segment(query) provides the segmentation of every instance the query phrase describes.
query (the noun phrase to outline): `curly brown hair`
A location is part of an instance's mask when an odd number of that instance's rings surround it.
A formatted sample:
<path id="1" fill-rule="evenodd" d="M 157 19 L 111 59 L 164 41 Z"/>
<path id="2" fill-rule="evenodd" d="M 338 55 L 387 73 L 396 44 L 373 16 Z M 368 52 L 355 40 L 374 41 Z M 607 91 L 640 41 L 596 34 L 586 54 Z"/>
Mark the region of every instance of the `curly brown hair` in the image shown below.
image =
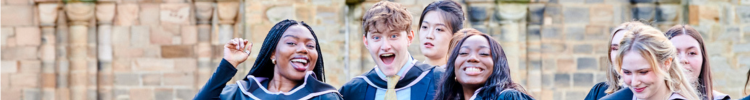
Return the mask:
<path id="1" fill-rule="evenodd" d="M 403 30 L 407 32 L 411 30 L 412 16 L 409 11 L 407 11 L 405 7 L 401 6 L 400 4 L 387 1 L 382 1 L 373 5 L 373 7 L 366 11 L 366 12 L 362 19 L 362 26 L 364 30 L 364 37 L 369 32 L 378 32 L 389 30 Z"/>

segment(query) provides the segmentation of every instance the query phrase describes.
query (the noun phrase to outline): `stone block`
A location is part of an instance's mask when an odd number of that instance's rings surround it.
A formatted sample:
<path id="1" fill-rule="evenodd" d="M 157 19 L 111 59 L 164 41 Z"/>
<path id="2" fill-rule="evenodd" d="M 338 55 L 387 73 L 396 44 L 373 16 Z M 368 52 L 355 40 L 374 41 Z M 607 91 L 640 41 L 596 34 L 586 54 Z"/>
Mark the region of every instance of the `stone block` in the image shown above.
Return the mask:
<path id="1" fill-rule="evenodd" d="M 124 4 L 118 4 L 117 7 L 117 13 L 115 19 L 115 24 L 113 25 L 120 26 L 125 26 L 138 25 L 139 23 L 140 22 L 135 20 L 139 20 L 140 13 L 140 9 L 138 4 L 132 4 L 126 3 Z"/>
<path id="2" fill-rule="evenodd" d="M 737 15 L 738 18 L 739 16 L 740 21 L 738 22 L 743 23 L 750 23 L 750 10 L 747 9 L 750 9 L 750 6 L 736 6 L 735 10 Z M 747 2 L 750 3 L 750 1 Z"/>
<path id="3" fill-rule="evenodd" d="M 597 59 L 592 57 L 581 57 L 577 58 L 577 69 L 580 70 L 597 70 L 598 67 L 597 66 L 599 65 Z"/>
<path id="4" fill-rule="evenodd" d="M 560 58 L 558 59 L 557 59 L 556 63 L 557 69 L 557 73 L 571 73 L 576 71 L 575 65 L 576 67 L 574 59 L 570 59 Z"/>
<path id="5" fill-rule="evenodd" d="M 546 27 L 542 27 L 541 32 L 541 38 L 542 40 L 555 39 L 561 39 L 562 36 L 560 32 L 563 30 L 556 26 L 544 26 Z"/>
<path id="6" fill-rule="evenodd" d="M 179 33 L 181 34 L 181 38 L 182 42 L 181 44 L 190 45 L 197 43 L 198 39 L 198 34 L 196 26 L 191 25 L 181 26 L 181 31 Z"/>
<path id="7" fill-rule="evenodd" d="M 554 74 L 554 85 L 555 83 L 554 87 L 559 88 L 565 88 L 570 87 L 571 83 L 571 79 L 569 78 L 571 78 L 570 74 L 564 73 L 558 73 Z"/>
<path id="8" fill-rule="evenodd" d="M 111 41 L 112 44 L 105 44 L 108 45 L 127 46 L 129 47 L 130 43 L 131 30 L 129 26 L 113 26 L 112 30 Z"/>
<path id="9" fill-rule="evenodd" d="M 173 89 L 169 88 L 156 88 L 154 91 L 155 100 L 173 100 L 174 98 L 174 96 Z"/>
<path id="10" fill-rule="evenodd" d="M 113 70 L 113 72 L 128 72 L 132 70 L 132 60 L 128 59 L 116 59 L 112 61 L 114 62 L 112 64 Z"/>
<path id="11" fill-rule="evenodd" d="M 193 72 L 177 72 L 175 73 L 164 73 L 163 77 L 164 79 L 164 85 L 169 86 L 193 86 L 195 78 L 195 74 L 194 76 Z"/>
<path id="12" fill-rule="evenodd" d="M 293 18 L 295 14 L 295 9 L 291 6 L 276 6 L 274 7 L 268 8 L 268 9 L 265 13 L 267 19 L 272 23 L 276 23 L 281 21 L 285 19 L 293 19 Z"/>
<path id="13" fill-rule="evenodd" d="M 2 16 L 1 21 L 2 26 L 30 26 L 35 24 L 34 21 L 36 17 L 33 16 L 34 10 L 33 5 L 3 5 L 1 9 L 2 11 L 2 15 L 13 15 L 11 16 Z"/>
<path id="14" fill-rule="evenodd" d="M 194 57 L 194 49 L 192 45 L 165 45 L 161 46 L 161 53 L 163 58 L 179 58 Z"/>
<path id="15" fill-rule="evenodd" d="M 21 89 L 16 88 L 10 89 L 6 89 L 4 88 L 2 92 L 2 98 L 0 99 L 7 100 L 21 100 L 22 94 Z"/>
<path id="16" fill-rule="evenodd" d="M 188 3 L 167 3 L 165 4 L 161 4 L 160 9 L 160 16 L 161 24 L 166 25 L 176 25 L 174 26 L 181 25 L 186 25 L 191 24 L 191 19 L 189 19 L 194 17 L 190 17 L 192 11 L 191 9 L 191 5 Z"/>
<path id="17" fill-rule="evenodd" d="M 585 24 L 589 23 L 589 8 L 587 7 L 565 7 L 564 10 L 563 14 L 564 18 L 566 24 Z"/>
<path id="18" fill-rule="evenodd" d="M 649 21 L 653 19 L 655 14 L 655 7 L 652 6 L 654 5 L 637 5 L 633 8 L 632 9 L 632 14 L 634 19 L 641 20 L 647 20 Z"/>
<path id="19" fill-rule="evenodd" d="M 541 4 L 529 4 L 529 13 L 528 18 L 530 26 L 531 25 L 542 25 L 544 20 L 543 21 L 544 17 L 545 9 L 545 5 Z"/>
<path id="20" fill-rule="evenodd" d="M 39 27 L 16 27 L 15 30 L 16 42 L 18 46 L 39 46 L 41 43 L 41 33 Z"/>
<path id="21" fill-rule="evenodd" d="M 635 3 L 654 3 L 658 0 L 630 0 L 630 2 Z"/>
<path id="22" fill-rule="evenodd" d="M 133 70 L 136 71 L 162 71 L 173 70 L 174 66 L 174 64 L 173 60 L 169 59 L 165 59 L 149 58 L 137 58 L 133 64 Z"/>
<path id="23" fill-rule="evenodd" d="M 478 25 L 482 23 L 488 19 L 488 13 L 486 8 L 481 6 L 470 6 L 468 9 L 468 14 L 467 14 L 469 18 L 468 18 L 472 25 Z"/>
<path id="24" fill-rule="evenodd" d="M 586 4 L 591 4 L 602 3 L 605 1 L 603 0 L 585 0 Z"/>
<path id="25" fill-rule="evenodd" d="M 146 73 L 148 74 L 143 74 L 141 75 L 142 83 L 143 86 L 162 86 L 161 84 L 162 79 L 162 75 L 158 73 Z"/>
<path id="26" fill-rule="evenodd" d="M 131 27 L 130 42 L 131 42 L 130 45 L 132 47 L 142 47 L 146 46 L 150 44 L 150 36 L 151 32 L 149 27 L 147 26 L 133 26 Z"/>
<path id="27" fill-rule="evenodd" d="M 140 20 L 140 25 L 160 25 L 161 20 L 160 18 L 161 12 L 160 8 L 160 4 L 154 4 L 149 3 L 145 4 L 141 4 L 139 5 L 140 7 L 139 11 L 140 11 L 138 19 Z"/>
<path id="28" fill-rule="evenodd" d="M 585 29 L 585 27 L 577 26 L 566 26 L 566 31 L 565 29 L 566 34 L 565 38 L 566 36 L 567 41 L 580 41 L 584 39 Z"/>
<path id="29" fill-rule="evenodd" d="M 19 65 L 18 61 L 10 60 L 2 60 L 2 73 L 14 73 L 18 72 L 18 65 Z"/>
<path id="30" fill-rule="evenodd" d="M 7 40 L 15 35 L 15 32 L 13 27 L 2 27 L 2 29 L 0 29 L 1 32 L 2 30 L 0 37 L 1 37 L 0 40 L 1 41 L 3 42 L 0 42 L 2 46 L 4 46 L 8 45 L 8 42 L 12 42 Z M 15 43 L 15 39 L 14 41 L 11 41 Z M 17 44 L 12 44 L 15 45 Z"/>
<path id="31" fill-rule="evenodd" d="M 40 90 L 41 89 L 25 89 L 24 88 L 23 93 L 24 100 L 41 100 L 42 94 Z"/>
<path id="32" fill-rule="evenodd" d="M 169 29 L 164 26 L 156 26 L 158 27 L 153 27 L 149 36 L 150 42 L 151 44 L 164 45 L 168 45 L 173 44 L 173 40 L 174 34 L 169 31 Z"/>
<path id="33" fill-rule="evenodd" d="M 594 77 L 593 73 L 574 73 L 573 76 L 573 83 L 575 87 L 589 87 L 594 86 Z"/>
<path id="34" fill-rule="evenodd" d="M 614 15 L 614 9 L 612 5 L 606 4 L 598 4 L 590 7 L 589 12 L 590 10 L 590 14 L 589 17 L 590 23 L 595 24 L 605 25 L 613 23 Z"/>
<path id="35" fill-rule="evenodd" d="M 661 5 L 656 8 L 656 17 L 655 19 L 657 23 L 673 22 L 677 22 L 678 18 L 678 16 L 680 13 L 678 12 L 680 7 L 679 5 Z"/>
<path id="36" fill-rule="evenodd" d="M 195 72 L 198 64 L 196 59 L 194 58 L 183 58 L 181 59 L 174 59 L 175 64 L 175 71 L 182 72 Z"/>
<path id="37" fill-rule="evenodd" d="M 154 93 L 153 89 L 147 88 L 134 88 L 129 90 L 130 94 L 130 96 L 129 94 L 131 100 L 155 100 L 154 97 Z"/>
<path id="38" fill-rule="evenodd" d="M 573 51 L 574 53 L 589 54 L 593 53 L 594 48 L 593 47 L 591 44 L 577 44 L 579 45 L 574 45 Z"/>
<path id="39" fill-rule="evenodd" d="M 5 1 L 3 4 L 12 5 L 28 5 L 33 4 L 33 0 L 2 0 Z"/>
<path id="40" fill-rule="evenodd" d="M 18 47 L 3 47 L 2 54 L 2 59 L 5 60 L 33 60 L 38 59 L 38 55 L 37 48 L 35 47 L 24 46 L 20 46 Z"/>
<path id="41" fill-rule="evenodd" d="M 189 100 L 193 98 L 196 93 L 195 94 L 194 90 L 190 89 L 175 89 L 176 98 L 174 99 L 183 100 Z"/>
<path id="42" fill-rule="evenodd" d="M 750 43 L 739 43 L 737 44 L 733 44 L 732 47 L 732 52 L 737 53 L 750 52 Z"/>
<path id="43" fill-rule="evenodd" d="M 31 88 L 40 87 L 40 84 L 41 82 L 39 73 L 18 73 L 10 76 L 10 80 L 13 80 L 10 82 L 10 86 L 14 88 Z"/>
<path id="44" fill-rule="evenodd" d="M 737 41 L 740 41 L 742 37 L 742 34 L 740 30 L 740 27 L 736 26 L 723 26 L 723 32 L 721 28 L 719 31 L 720 32 L 714 32 L 714 35 L 716 35 L 718 34 L 717 40 Z"/>
<path id="45" fill-rule="evenodd" d="M 41 72 L 41 68 L 42 66 L 41 61 L 37 60 L 20 60 L 18 66 L 19 66 L 19 70 L 17 70 L 21 73 L 39 73 Z"/>
<path id="46" fill-rule="evenodd" d="M 563 53 L 568 47 L 565 45 L 561 43 L 544 43 L 541 45 L 541 49 L 542 53 L 547 53 L 554 54 Z"/>

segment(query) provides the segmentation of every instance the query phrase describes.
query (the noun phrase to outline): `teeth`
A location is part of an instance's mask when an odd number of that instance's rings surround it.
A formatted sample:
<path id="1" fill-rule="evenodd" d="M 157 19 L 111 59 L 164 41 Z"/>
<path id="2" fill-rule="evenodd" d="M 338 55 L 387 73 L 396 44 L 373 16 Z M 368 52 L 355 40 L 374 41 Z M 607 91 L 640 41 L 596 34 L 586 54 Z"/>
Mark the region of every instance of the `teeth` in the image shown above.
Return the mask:
<path id="1" fill-rule="evenodd" d="M 467 68 L 466 71 L 469 72 L 478 72 L 481 70 L 477 68 L 472 68 L 474 67 L 470 68 Z"/>
<path id="2" fill-rule="evenodd" d="M 290 61 L 294 62 L 305 63 L 307 63 L 307 60 L 301 59 L 293 59 Z"/>
<path id="3" fill-rule="evenodd" d="M 392 56 L 394 54 L 381 54 L 381 56 Z"/>

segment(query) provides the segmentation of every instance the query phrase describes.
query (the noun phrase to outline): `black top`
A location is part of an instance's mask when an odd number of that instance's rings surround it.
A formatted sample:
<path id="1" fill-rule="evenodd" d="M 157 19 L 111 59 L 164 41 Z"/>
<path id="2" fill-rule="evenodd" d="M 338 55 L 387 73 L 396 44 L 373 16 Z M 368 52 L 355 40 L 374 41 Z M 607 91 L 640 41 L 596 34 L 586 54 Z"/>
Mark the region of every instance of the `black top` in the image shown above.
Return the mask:
<path id="1" fill-rule="evenodd" d="M 601 82 L 592 87 L 588 94 L 585 98 L 584 100 L 598 100 L 603 97 L 607 95 L 607 93 L 605 91 L 608 89 L 609 85 L 605 82 Z"/>
<path id="2" fill-rule="evenodd" d="M 444 70 L 445 69 L 437 68 L 433 66 L 426 64 L 415 62 L 415 64 L 408 70 L 400 81 L 396 84 L 395 89 L 397 90 L 407 88 L 411 88 L 410 99 L 413 100 L 433 100 L 436 92 L 437 85 Z M 368 72 L 354 78 L 342 86 L 339 91 L 343 96 L 344 100 L 373 100 L 376 96 L 376 90 L 385 90 L 387 87 L 387 81 L 380 78 L 374 68 Z"/>
<path id="3" fill-rule="evenodd" d="M 739 100 L 750 100 L 750 95 L 747 96 Z"/>
<path id="4" fill-rule="evenodd" d="M 630 88 L 622 88 L 624 89 L 620 89 L 620 90 L 613 93 L 609 95 L 603 97 L 599 100 L 632 100 L 632 99 L 634 95 Z"/>
<path id="5" fill-rule="evenodd" d="M 266 88 L 270 79 L 249 75 L 245 80 L 239 80 L 234 84 L 226 85 L 226 82 L 230 80 L 237 71 L 238 70 L 225 60 L 222 60 L 217 69 L 209 80 L 196 96 L 193 100 L 217 100 L 221 99 L 232 100 L 257 100 L 261 99 L 266 100 L 296 100 L 300 99 L 321 100 L 342 100 L 341 96 L 334 87 L 319 81 L 315 79 L 312 72 L 308 72 L 301 84 L 296 85 L 293 89 L 288 92 L 280 93 L 269 92 Z"/>
<path id="6" fill-rule="evenodd" d="M 535 100 L 535 99 L 524 93 L 513 89 L 507 89 L 503 91 L 496 97 L 499 97 L 492 100 Z M 486 98 L 479 96 L 476 94 L 473 95 L 477 96 L 472 100 L 485 100 Z"/>

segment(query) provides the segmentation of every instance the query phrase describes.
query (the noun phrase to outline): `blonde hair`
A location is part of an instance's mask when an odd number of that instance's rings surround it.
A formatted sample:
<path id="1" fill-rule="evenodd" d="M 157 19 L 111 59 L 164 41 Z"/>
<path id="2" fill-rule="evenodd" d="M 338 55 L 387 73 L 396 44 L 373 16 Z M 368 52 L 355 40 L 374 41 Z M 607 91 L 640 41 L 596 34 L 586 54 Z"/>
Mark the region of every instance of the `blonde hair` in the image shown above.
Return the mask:
<path id="1" fill-rule="evenodd" d="M 607 56 L 610 60 L 606 61 L 610 63 L 609 71 L 606 74 L 606 83 L 609 85 L 605 93 L 610 94 L 614 93 L 622 88 L 623 87 L 619 85 L 619 77 L 620 77 L 617 71 L 614 67 L 611 57 L 611 51 L 609 47 L 612 47 L 612 44 L 610 43 L 607 50 L 608 51 Z M 619 41 L 613 41 L 614 36 L 619 32 L 626 32 L 622 34 L 633 33 L 628 31 L 632 30 L 632 28 L 642 26 L 648 26 L 638 21 L 633 21 L 631 22 L 627 22 L 623 23 L 616 28 L 611 32 L 611 36 L 609 41 L 617 42 L 621 42 Z"/>
<path id="2" fill-rule="evenodd" d="M 630 34 L 626 34 L 620 44 L 621 49 L 617 51 L 619 55 L 616 58 L 616 67 L 618 72 L 622 73 L 623 56 L 630 51 L 636 51 L 648 61 L 650 62 L 651 68 L 657 75 L 659 77 L 664 77 L 667 88 L 672 92 L 677 93 L 689 100 L 698 100 L 699 98 L 695 89 L 687 79 L 684 69 L 678 63 L 676 56 L 676 49 L 668 39 L 663 35 L 661 31 L 649 26 L 636 26 L 636 27 L 631 28 Z M 669 61 L 668 69 L 665 70 L 660 67 L 662 63 Z"/>

